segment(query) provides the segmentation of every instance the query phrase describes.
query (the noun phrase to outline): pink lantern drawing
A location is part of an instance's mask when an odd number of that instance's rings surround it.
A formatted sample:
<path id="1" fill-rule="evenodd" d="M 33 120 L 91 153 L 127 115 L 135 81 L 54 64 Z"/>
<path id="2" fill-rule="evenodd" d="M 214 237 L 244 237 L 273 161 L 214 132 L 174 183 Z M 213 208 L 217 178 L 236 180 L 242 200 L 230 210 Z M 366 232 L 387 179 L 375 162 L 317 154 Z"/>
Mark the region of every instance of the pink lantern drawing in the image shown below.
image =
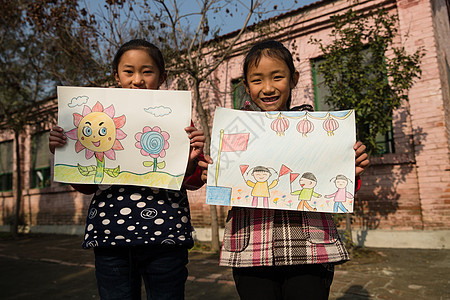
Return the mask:
<path id="1" fill-rule="evenodd" d="M 278 136 L 284 136 L 284 132 L 289 128 L 289 121 L 285 118 L 281 116 L 281 113 L 271 124 L 271 129 L 275 131 L 276 132 Z"/>
<path id="2" fill-rule="evenodd" d="M 324 130 L 326 131 L 328 136 L 333 136 L 334 134 L 334 132 L 339 126 L 338 122 L 330 117 L 326 120 L 324 121 L 323 126 Z"/>
<path id="3" fill-rule="evenodd" d="M 300 134 L 301 132 L 303 137 L 307 137 L 307 134 L 312 132 L 314 130 L 314 126 L 313 123 L 306 118 L 299 121 L 299 123 L 297 125 L 297 129 Z"/>

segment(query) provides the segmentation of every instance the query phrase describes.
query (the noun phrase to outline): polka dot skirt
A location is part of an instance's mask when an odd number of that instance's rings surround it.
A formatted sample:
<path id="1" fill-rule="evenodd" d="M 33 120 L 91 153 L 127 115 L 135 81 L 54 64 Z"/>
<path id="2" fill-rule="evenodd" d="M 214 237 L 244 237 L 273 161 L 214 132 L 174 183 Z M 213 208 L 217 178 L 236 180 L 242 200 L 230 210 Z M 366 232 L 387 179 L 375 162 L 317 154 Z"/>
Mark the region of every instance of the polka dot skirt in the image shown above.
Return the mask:
<path id="1" fill-rule="evenodd" d="M 181 245 L 192 247 L 193 243 L 188 200 L 186 191 L 174 191 L 162 189 L 133 186 L 100 186 L 92 199 L 88 213 L 83 248 L 88 248 L 100 246 L 118 246 L 164 244 Z"/>

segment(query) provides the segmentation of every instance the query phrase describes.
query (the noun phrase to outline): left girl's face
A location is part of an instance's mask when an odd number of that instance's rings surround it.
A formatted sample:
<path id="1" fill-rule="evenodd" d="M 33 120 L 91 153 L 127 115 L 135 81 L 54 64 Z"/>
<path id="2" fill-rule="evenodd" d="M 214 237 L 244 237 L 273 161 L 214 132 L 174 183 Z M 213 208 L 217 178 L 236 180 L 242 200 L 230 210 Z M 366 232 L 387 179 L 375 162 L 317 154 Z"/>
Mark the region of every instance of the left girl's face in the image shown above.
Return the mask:
<path id="1" fill-rule="evenodd" d="M 128 50 L 121 56 L 118 66 L 118 70 L 115 76 L 117 82 L 122 88 L 141 89 L 149 89 L 156 90 L 165 81 L 165 74 L 160 74 L 160 71 L 152 57 L 144 50 Z"/>
<path id="2" fill-rule="evenodd" d="M 295 72 L 292 78 L 288 66 L 283 60 L 269 57 L 263 55 L 260 60 L 258 66 L 252 65 L 250 66 L 246 75 L 247 84 L 246 89 L 253 102 L 264 111 L 284 111 L 288 109 L 287 104 L 289 98 L 291 94 L 291 89 L 294 88 L 298 80 L 298 72 Z"/>

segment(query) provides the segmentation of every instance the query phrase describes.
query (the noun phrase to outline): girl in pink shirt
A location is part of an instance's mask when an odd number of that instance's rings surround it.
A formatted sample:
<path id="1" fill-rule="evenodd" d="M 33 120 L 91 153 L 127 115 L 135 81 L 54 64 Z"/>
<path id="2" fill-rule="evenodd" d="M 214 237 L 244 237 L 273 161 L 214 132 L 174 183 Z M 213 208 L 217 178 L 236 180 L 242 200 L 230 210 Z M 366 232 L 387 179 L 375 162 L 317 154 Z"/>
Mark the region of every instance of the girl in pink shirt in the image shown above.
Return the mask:
<path id="1" fill-rule="evenodd" d="M 345 207 L 343 203 L 347 200 L 347 198 L 353 199 L 353 195 L 349 192 L 345 191 L 348 184 L 348 180 L 349 180 L 346 176 L 342 175 L 337 175 L 335 179 L 335 184 L 338 189 L 335 193 L 327 195 L 325 195 L 325 198 L 333 198 L 334 196 L 334 213 L 337 213 L 340 208 L 344 213 L 347 213 L 348 211 Z"/>

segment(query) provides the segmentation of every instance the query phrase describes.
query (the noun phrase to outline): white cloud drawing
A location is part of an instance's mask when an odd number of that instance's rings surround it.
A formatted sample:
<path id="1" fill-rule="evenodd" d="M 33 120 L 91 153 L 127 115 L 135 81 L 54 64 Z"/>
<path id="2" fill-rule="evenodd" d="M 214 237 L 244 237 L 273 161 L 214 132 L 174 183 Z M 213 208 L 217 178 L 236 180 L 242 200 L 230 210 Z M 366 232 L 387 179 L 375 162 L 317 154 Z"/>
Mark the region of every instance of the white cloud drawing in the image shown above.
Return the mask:
<path id="1" fill-rule="evenodd" d="M 86 104 L 89 98 L 88 96 L 79 96 L 71 99 L 70 103 L 67 105 L 71 108 L 73 108 L 77 106 L 82 106 L 80 105 Z"/>
<path id="2" fill-rule="evenodd" d="M 152 107 L 146 108 L 143 110 L 157 117 L 161 117 L 169 114 L 172 112 L 171 108 L 162 106 L 157 106 L 159 107 Z"/>

